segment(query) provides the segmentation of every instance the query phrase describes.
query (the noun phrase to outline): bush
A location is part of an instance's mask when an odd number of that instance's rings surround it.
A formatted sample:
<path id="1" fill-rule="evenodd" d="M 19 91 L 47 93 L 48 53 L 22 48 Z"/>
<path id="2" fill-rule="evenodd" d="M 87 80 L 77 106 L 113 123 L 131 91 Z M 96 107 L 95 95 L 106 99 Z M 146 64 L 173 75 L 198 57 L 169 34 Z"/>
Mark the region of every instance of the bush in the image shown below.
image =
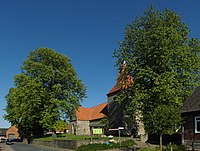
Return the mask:
<path id="1" fill-rule="evenodd" d="M 160 151 L 160 149 L 158 148 L 143 148 L 138 151 Z"/>
<path id="2" fill-rule="evenodd" d="M 171 151 L 171 145 L 173 149 L 173 151 L 186 151 L 186 147 L 183 145 L 174 145 L 176 144 L 170 145 L 168 144 L 166 147 L 165 151 Z"/>
<path id="3" fill-rule="evenodd" d="M 135 142 L 131 139 L 121 142 L 121 148 L 131 147 L 131 146 L 135 145 Z"/>
<path id="4" fill-rule="evenodd" d="M 82 145 L 79 147 L 78 147 L 77 151 L 88 151 L 99 150 L 103 150 L 110 149 L 109 145 L 105 144 L 89 144 L 87 145 Z"/>
<path id="5" fill-rule="evenodd" d="M 165 146 L 167 147 L 162 150 L 165 151 L 171 151 L 171 146 L 172 146 L 173 150 L 174 151 L 186 151 L 186 147 L 183 145 L 178 145 L 172 144 L 174 145 L 169 145 Z M 160 151 L 160 149 L 158 148 L 144 148 L 142 149 L 138 150 L 140 151 Z"/>
<path id="6" fill-rule="evenodd" d="M 129 140 L 121 142 L 121 146 L 120 147 L 120 143 L 111 143 L 105 144 L 107 143 L 101 144 L 94 144 L 82 145 L 79 147 L 78 147 L 77 151 L 92 151 L 96 150 L 96 151 L 100 150 L 104 150 L 116 148 L 125 148 L 133 146 L 135 144 L 133 140 Z"/>

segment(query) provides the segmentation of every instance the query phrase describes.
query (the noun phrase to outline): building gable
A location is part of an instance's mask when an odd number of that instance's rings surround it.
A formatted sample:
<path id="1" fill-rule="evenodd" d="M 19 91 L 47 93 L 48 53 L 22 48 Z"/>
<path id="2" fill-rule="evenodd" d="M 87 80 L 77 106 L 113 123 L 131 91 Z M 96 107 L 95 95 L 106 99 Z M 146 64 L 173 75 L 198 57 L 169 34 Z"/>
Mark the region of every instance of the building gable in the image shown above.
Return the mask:
<path id="1" fill-rule="evenodd" d="M 6 136 L 6 131 L 9 129 L 5 128 L 0 128 L 0 136 Z"/>
<path id="2" fill-rule="evenodd" d="M 80 107 L 76 110 L 76 116 L 78 120 L 88 121 L 100 119 L 106 116 L 107 112 L 107 103 L 103 103 L 103 104 L 98 105 L 90 108 Z"/>
<path id="3" fill-rule="evenodd" d="M 196 111 L 200 111 L 200 87 L 197 87 L 193 92 L 192 94 L 184 104 L 181 108 L 181 113 L 192 112 Z"/>
<path id="4" fill-rule="evenodd" d="M 121 67 L 121 69 L 118 76 L 117 81 L 113 88 L 107 93 L 107 97 L 108 96 L 112 94 L 121 90 L 122 89 L 126 89 L 131 86 L 134 82 L 133 78 L 130 74 L 129 75 L 126 67 L 126 63 L 124 62 Z"/>

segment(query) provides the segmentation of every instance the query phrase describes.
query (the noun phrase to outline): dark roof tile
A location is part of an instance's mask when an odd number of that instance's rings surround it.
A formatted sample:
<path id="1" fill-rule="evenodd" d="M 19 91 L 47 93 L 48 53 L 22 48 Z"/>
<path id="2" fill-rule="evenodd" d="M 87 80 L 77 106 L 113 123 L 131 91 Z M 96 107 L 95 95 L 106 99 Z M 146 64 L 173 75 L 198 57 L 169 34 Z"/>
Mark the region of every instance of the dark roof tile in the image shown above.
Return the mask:
<path id="1" fill-rule="evenodd" d="M 0 128 L 0 136 L 5 135 L 6 135 L 6 130 L 7 132 L 8 128 Z"/>
<path id="2" fill-rule="evenodd" d="M 181 113 L 189 112 L 198 111 L 200 110 L 200 87 L 197 87 L 193 92 L 191 95 L 181 108 Z"/>

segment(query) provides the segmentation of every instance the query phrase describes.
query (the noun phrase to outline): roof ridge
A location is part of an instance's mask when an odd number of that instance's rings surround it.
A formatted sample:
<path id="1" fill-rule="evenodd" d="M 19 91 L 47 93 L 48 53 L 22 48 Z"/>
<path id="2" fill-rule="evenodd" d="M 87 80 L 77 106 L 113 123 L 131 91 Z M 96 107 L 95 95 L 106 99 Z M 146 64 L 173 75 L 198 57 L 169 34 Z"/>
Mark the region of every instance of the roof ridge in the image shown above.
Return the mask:
<path id="1" fill-rule="evenodd" d="M 101 105 L 108 103 L 106 102 L 102 103 L 91 107 L 92 108 L 94 108 Z"/>
<path id="2" fill-rule="evenodd" d="M 100 105 L 107 104 L 107 102 L 105 102 L 91 107 L 87 107 L 79 106 L 79 108 L 84 108 L 88 109 L 96 107 Z"/>
<path id="3" fill-rule="evenodd" d="M 76 110 L 76 115 L 79 120 L 91 120 L 98 119 L 102 117 L 104 113 L 100 112 L 105 108 L 106 105 L 107 107 L 107 102 L 103 103 L 102 103 L 98 105 L 94 106 L 90 108 L 81 107 Z"/>
<path id="4" fill-rule="evenodd" d="M 185 102 L 180 109 L 181 113 L 190 112 L 196 111 L 200 110 L 199 106 L 200 104 L 200 98 L 199 100 L 200 94 L 200 87 L 196 87 L 188 98 Z"/>
<path id="5" fill-rule="evenodd" d="M 91 107 L 87 107 L 79 106 L 79 108 L 83 108 L 88 109 Z"/>

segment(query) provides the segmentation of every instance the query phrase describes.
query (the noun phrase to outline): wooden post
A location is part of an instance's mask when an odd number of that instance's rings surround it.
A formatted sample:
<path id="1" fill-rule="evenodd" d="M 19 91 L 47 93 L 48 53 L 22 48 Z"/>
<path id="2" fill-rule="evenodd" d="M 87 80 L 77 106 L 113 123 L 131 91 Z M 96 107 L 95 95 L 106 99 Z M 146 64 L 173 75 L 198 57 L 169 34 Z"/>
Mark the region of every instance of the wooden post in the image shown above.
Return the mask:
<path id="1" fill-rule="evenodd" d="M 119 140 L 120 146 L 121 146 L 120 133 L 120 129 L 118 129 L 119 136 Z"/>
<path id="2" fill-rule="evenodd" d="M 160 134 L 160 150 L 162 151 L 163 146 L 162 145 L 162 134 Z"/>
<path id="3" fill-rule="evenodd" d="M 184 126 L 182 126 L 182 135 L 181 136 L 182 140 L 182 144 L 184 144 Z"/>
<path id="4" fill-rule="evenodd" d="M 134 145 L 133 147 L 133 151 L 137 151 L 137 145 Z"/>
<path id="5" fill-rule="evenodd" d="M 170 150 L 173 151 L 172 143 L 170 141 Z"/>

